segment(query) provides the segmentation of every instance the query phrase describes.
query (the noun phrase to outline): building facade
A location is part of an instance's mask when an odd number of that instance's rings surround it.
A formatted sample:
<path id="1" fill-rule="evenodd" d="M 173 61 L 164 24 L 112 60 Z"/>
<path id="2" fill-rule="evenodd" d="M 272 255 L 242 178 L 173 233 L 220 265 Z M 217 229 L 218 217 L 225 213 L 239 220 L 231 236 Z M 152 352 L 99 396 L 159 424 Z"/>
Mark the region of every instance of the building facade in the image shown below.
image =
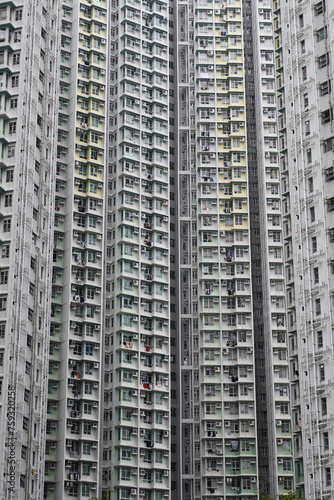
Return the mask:
<path id="1" fill-rule="evenodd" d="M 275 495 L 293 488 L 293 478 L 287 343 L 286 333 L 280 192 L 276 115 L 273 12 L 271 2 L 259 2 L 256 9 L 250 2 L 203 2 L 177 5 L 178 81 L 178 189 L 178 322 L 176 336 L 179 366 L 176 374 L 180 408 L 176 423 L 178 435 L 175 456 L 177 498 L 204 498 L 209 495 L 218 498 L 256 497 L 260 490 Z"/>
<path id="2" fill-rule="evenodd" d="M 296 487 L 307 498 L 332 498 L 333 456 L 333 396 L 331 388 L 333 383 L 333 338 L 332 325 L 333 303 L 332 298 L 333 276 L 333 123 L 332 87 L 333 65 L 333 6 L 330 1 L 294 2 L 277 2 L 275 4 L 276 24 L 276 66 L 278 73 L 278 101 L 284 235 L 285 269 L 287 288 L 286 294 L 288 311 L 287 324 L 289 340 L 292 417 Z"/>
<path id="3" fill-rule="evenodd" d="M 102 390 L 103 310 L 104 240 L 104 188 L 106 151 L 107 103 L 108 5 L 104 0 L 65 2 L 61 5 L 59 91 L 59 104 L 56 165 L 51 314 L 49 357 L 44 497 L 48 499 L 64 499 L 72 497 L 90 498 L 98 494 L 100 486 L 100 465 L 102 426 L 101 418 L 103 403 Z"/>
<path id="4" fill-rule="evenodd" d="M 106 270 L 104 407 L 103 462 L 102 486 L 105 491 L 112 489 L 114 498 L 170 498 L 170 356 L 169 281 L 170 267 L 169 244 L 169 126 L 168 73 L 168 5 L 165 1 L 153 2 L 125 1 L 111 3 L 110 80 L 108 189 L 108 209 L 106 232 Z"/>
<path id="5" fill-rule="evenodd" d="M 125 500 L 206 499 L 229 500 L 258 498 L 260 491 L 274 496 L 295 489 L 309 498 L 330 498 L 332 466 L 332 365 L 331 300 L 333 223 L 332 166 L 331 49 L 333 12 L 326 1 L 294 2 L 235 0 L 162 1 L 116 0 L 71 0 L 39 3 L 30 0 L 23 7 L 12 3 L 0 3 L 0 139 L 1 143 L 0 188 L 0 428 L 5 440 L 1 450 L 1 498 L 87 499 L 105 492 L 110 499 Z"/>
<path id="6" fill-rule="evenodd" d="M 0 387 L 0 427 L 1 441 L 0 464 L 0 497 L 6 499 L 22 498 L 43 499 L 46 411 L 45 406 L 47 391 L 48 357 L 50 322 L 52 257 L 55 181 L 56 129 L 59 63 L 57 50 L 59 14 L 53 2 L 43 2 L 43 7 L 34 0 L 23 3 L 15 2 L 1 2 L 0 9 L 0 130 L 1 153 L 0 176 Z"/>
<path id="7" fill-rule="evenodd" d="M 256 497 L 260 489 L 274 495 L 293 488 L 289 382 L 284 289 L 283 246 L 277 130 L 274 19 L 271 2 L 262 2 L 253 10 L 250 3 L 234 0 L 224 4 L 205 2 L 166 5 L 162 2 L 113 4 L 111 14 L 111 53 L 107 230 L 106 235 L 106 335 L 103 455 L 103 490 L 113 490 L 115 498 L 204 498 L 209 495 L 217 498 Z"/>

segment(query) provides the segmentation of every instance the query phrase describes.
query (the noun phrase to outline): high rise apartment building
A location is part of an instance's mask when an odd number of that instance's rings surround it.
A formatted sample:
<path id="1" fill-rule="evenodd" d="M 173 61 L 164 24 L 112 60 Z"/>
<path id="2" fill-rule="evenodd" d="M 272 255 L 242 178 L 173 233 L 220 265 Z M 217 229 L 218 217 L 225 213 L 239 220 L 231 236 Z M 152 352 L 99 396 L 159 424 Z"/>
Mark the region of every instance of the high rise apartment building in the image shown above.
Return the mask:
<path id="1" fill-rule="evenodd" d="M 331 23 L 333 13 L 325 2 L 273 2 L 269 0 L 187 0 L 178 2 L 126 0 L 65 0 L 61 3 L 0 4 L 1 145 L 0 235 L 0 374 L 1 390 L 0 425 L 6 443 L 1 449 L 1 495 L 5 498 L 88 499 L 105 491 L 116 500 L 182 500 L 256 498 L 261 490 L 274 496 L 296 488 L 308 498 L 330 498 L 331 464 L 331 301 L 331 149 Z"/>
<path id="2" fill-rule="evenodd" d="M 175 486 L 177 498 L 204 498 L 209 495 L 218 498 L 250 498 L 257 495 L 260 489 L 275 494 L 291 489 L 293 485 L 288 366 L 285 312 L 277 131 L 276 117 L 273 14 L 270 2 L 259 2 L 255 9 L 249 2 L 202 2 L 195 4 L 180 3 L 177 7 L 177 37 L 178 155 L 178 288 L 178 323 L 176 332 L 170 332 L 176 338 L 177 378 L 180 410 L 175 426 L 178 434 L 175 452 L 176 476 Z"/>
<path id="3" fill-rule="evenodd" d="M 107 101 L 107 1 L 63 2 L 61 9 L 60 42 L 59 99 L 55 193 L 52 285 L 47 414 L 45 462 L 45 477 L 44 498 L 52 499 L 73 497 L 90 498 L 98 493 L 100 481 L 99 464 L 101 449 L 102 422 L 100 418 L 103 404 L 102 392 L 103 300 L 103 247 L 105 156 Z"/>
<path id="4" fill-rule="evenodd" d="M 56 130 L 59 61 L 57 52 L 59 15 L 54 2 L 43 2 L 43 7 L 33 0 L 22 3 L 16 2 L 0 2 L 0 124 L 1 160 L 0 169 L 0 404 L 0 468 L 0 497 L 4 499 L 25 498 L 40 499 L 43 491 L 47 384 L 50 319 L 52 259 L 55 178 Z"/>
<path id="5" fill-rule="evenodd" d="M 333 392 L 333 339 L 332 326 L 333 302 L 332 298 L 333 278 L 333 120 L 332 78 L 333 74 L 333 6 L 331 1 L 291 2 L 275 2 L 276 26 L 276 66 L 279 73 L 278 82 L 278 100 L 283 213 L 284 219 L 284 242 L 288 311 L 287 324 L 289 339 L 292 418 L 295 466 L 296 488 L 308 498 L 332 498 L 333 456 Z"/>
<path id="6" fill-rule="evenodd" d="M 106 284 L 104 402 L 103 467 L 103 489 L 113 489 L 115 498 L 170 498 L 170 359 L 169 278 L 171 269 L 169 247 L 169 139 L 168 60 L 168 3 L 163 1 L 143 2 L 138 1 L 112 3 L 111 7 L 109 151 L 108 174 L 108 210 L 106 232 Z"/>
<path id="7" fill-rule="evenodd" d="M 111 58 L 106 287 L 105 428 L 103 439 L 103 488 L 113 488 L 115 498 L 204 498 L 209 495 L 219 498 L 254 497 L 261 488 L 274 494 L 292 489 L 293 483 L 288 366 L 282 250 L 282 226 L 279 181 L 273 16 L 270 2 L 262 2 L 255 11 L 249 3 L 235 0 L 223 4 L 207 2 L 167 5 L 162 2 L 115 4 L 111 13 Z"/>

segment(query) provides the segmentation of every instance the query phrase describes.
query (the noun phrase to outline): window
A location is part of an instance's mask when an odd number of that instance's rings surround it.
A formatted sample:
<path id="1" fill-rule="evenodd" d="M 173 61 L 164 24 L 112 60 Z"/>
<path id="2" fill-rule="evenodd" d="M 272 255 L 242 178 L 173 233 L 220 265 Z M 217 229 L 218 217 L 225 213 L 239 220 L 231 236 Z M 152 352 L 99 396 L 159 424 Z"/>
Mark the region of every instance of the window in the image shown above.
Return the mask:
<path id="1" fill-rule="evenodd" d="M 8 126 L 8 130 L 9 134 L 15 134 L 16 132 L 16 122 L 9 122 Z"/>
<path id="2" fill-rule="evenodd" d="M 327 208 L 328 212 L 332 212 L 334 209 L 334 198 L 330 198 L 327 202 Z"/>
<path id="3" fill-rule="evenodd" d="M 312 247 L 312 253 L 316 253 L 317 251 L 317 239 L 316 237 L 312 237 L 311 243 Z"/>
<path id="4" fill-rule="evenodd" d="M 281 403 L 280 407 L 280 411 L 281 415 L 288 415 L 289 413 L 289 404 L 287 403 Z"/>
<path id="5" fill-rule="evenodd" d="M 310 164 L 312 161 L 312 153 L 311 149 L 308 149 L 306 152 L 307 159 L 307 163 Z"/>
<path id="6" fill-rule="evenodd" d="M 83 442 L 82 447 L 82 451 L 83 455 L 90 455 L 91 453 L 91 444 L 88 442 Z"/>
<path id="7" fill-rule="evenodd" d="M 333 138 L 329 138 L 323 142 L 323 152 L 326 153 L 330 151 L 332 151 L 333 147 Z"/>
<path id="8" fill-rule="evenodd" d="M 9 255 L 10 247 L 7 243 L 6 245 L 2 245 L 1 256 L 3 258 L 9 258 Z"/>
<path id="9" fill-rule="evenodd" d="M 4 219 L 3 222 L 3 232 L 6 233 L 10 232 L 11 230 L 11 219 Z"/>
<path id="10" fill-rule="evenodd" d="M 325 416 L 327 415 L 327 399 L 325 398 L 321 398 L 321 407 L 322 415 Z"/>
<path id="11" fill-rule="evenodd" d="M 325 67 L 328 63 L 328 55 L 326 54 L 324 54 L 318 58 L 318 67 L 321 68 Z"/>
<path id="12" fill-rule="evenodd" d="M 90 403 L 84 403 L 84 414 L 88 414 L 90 415 L 92 411 L 92 404 Z"/>
<path id="13" fill-rule="evenodd" d="M 282 421 L 281 430 L 282 433 L 289 433 L 290 431 L 290 422 L 288 421 Z"/>
<path id="14" fill-rule="evenodd" d="M 308 93 L 305 93 L 304 96 L 304 107 L 307 108 L 309 104 L 309 100 Z"/>
<path id="15" fill-rule="evenodd" d="M 317 267 L 313 269 L 314 277 L 314 283 L 317 284 L 319 283 L 319 271 L 318 267 Z"/>
<path id="16" fill-rule="evenodd" d="M 325 124 L 330 122 L 331 120 L 331 113 L 329 109 L 321 113 L 321 118 L 322 124 Z"/>
<path id="17" fill-rule="evenodd" d="M 12 194 L 6 194 L 5 197 L 5 207 L 11 207 L 12 205 Z"/>
<path id="18" fill-rule="evenodd" d="M 319 87 L 320 89 L 320 95 L 322 96 L 328 94 L 330 91 L 330 81 L 326 81 L 326 82 L 321 83 Z"/>
<path id="19" fill-rule="evenodd" d="M 326 486 L 330 486 L 331 484 L 331 471 L 329 467 L 325 468 L 325 474 Z"/>
<path id="20" fill-rule="evenodd" d="M 16 76 L 12 76 L 11 81 L 11 87 L 14 88 L 18 87 L 19 81 L 19 77 L 17 74 Z"/>
<path id="21" fill-rule="evenodd" d="M 90 182 L 90 192 L 94 194 L 98 193 L 97 192 L 97 184 L 94 182 Z"/>
<path id="22" fill-rule="evenodd" d="M 13 54 L 13 65 L 18 65 L 20 62 L 20 53 L 17 53 Z"/>
<path id="23" fill-rule="evenodd" d="M 7 157 L 10 158 L 14 157 L 15 153 L 15 145 L 8 145 L 7 150 Z"/>
<path id="24" fill-rule="evenodd" d="M 98 127 L 99 123 L 99 119 L 96 117 L 92 117 L 91 120 L 91 125 L 94 127 Z"/>
<path id="25" fill-rule="evenodd" d="M 215 415 L 216 413 L 216 407 L 215 403 L 206 403 L 205 408 L 205 414 L 208 415 Z"/>
<path id="26" fill-rule="evenodd" d="M 12 110 L 17 109 L 18 99 L 16 98 L 14 98 L 10 100 L 10 109 Z"/>
<path id="27" fill-rule="evenodd" d="M 87 463 L 83 463 L 82 466 L 82 475 L 86 476 L 90 476 L 90 464 Z"/>
<path id="28" fill-rule="evenodd" d="M 289 492 L 292 488 L 292 479 L 290 478 L 284 478 L 283 485 L 284 490 L 289 490 Z"/>
<path id="29" fill-rule="evenodd" d="M 0 283 L 1 285 L 6 284 L 8 284 L 8 270 L 1 270 L 0 275 Z"/>
<path id="30" fill-rule="evenodd" d="M 92 496 L 90 494 L 90 485 L 88 484 L 82 484 L 82 496 L 84 497 L 88 497 Z M 74 495 L 77 496 L 77 495 L 78 494 Z"/>
<path id="31" fill-rule="evenodd" d="M 322 27 L 322 28 L 318 30 L 316 34 L 317 42 L 318 42 L 326 38 L 327 38 L 327 27 Z"/>
<path id="32" fill-rule="evenodd" d="M 325 0 L 322 0 L 316 4 L 315 7 L 315 16 L 317 16 L 325 12 Z"/>
<path id="33" fill-rule="evenodd" d="M 315 300 L 315 312 L 317 316 L 321 315 L 321 300 L 320 298 Z"/>
<path id="34" fill-rule="evenodd" d="M 317 332 L 317 336 L 318 348 L 322 348 L 323 346 L 323 335 L 322 331 L 318 331 L 320 332 Z"/>
<path id="35" fill-rule="evenodd" d="M 23 417 L 23 422 L 22 424 L 23 430 L 28 430 L 28 425 L 29 419 L 27 417 Z"/>

